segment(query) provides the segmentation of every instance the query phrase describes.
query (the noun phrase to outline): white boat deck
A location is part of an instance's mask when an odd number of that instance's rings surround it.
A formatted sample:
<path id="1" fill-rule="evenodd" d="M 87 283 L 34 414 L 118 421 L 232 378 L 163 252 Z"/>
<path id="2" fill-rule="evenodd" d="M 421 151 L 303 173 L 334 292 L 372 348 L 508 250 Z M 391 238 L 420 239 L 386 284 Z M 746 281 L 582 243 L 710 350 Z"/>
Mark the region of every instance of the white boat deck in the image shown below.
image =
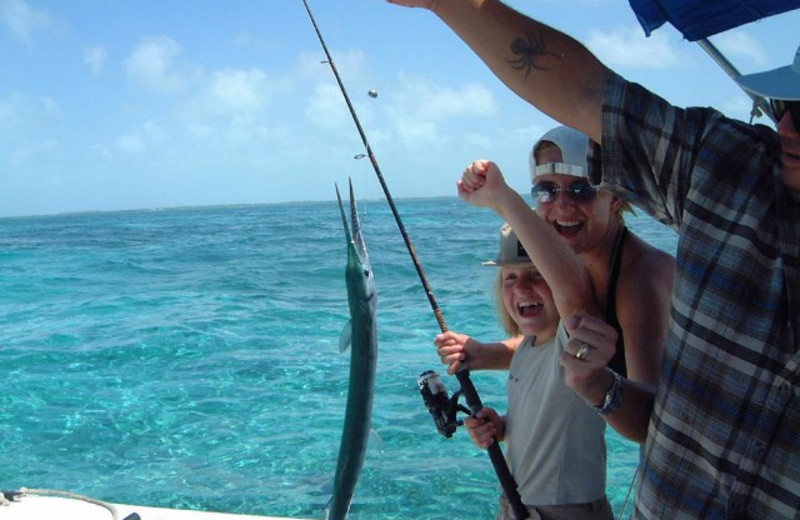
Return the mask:
<path id="1" fill-rule="evenodd" d="M 113 516 L 109 510 L 101 506 L 80 500 L 57 497 L 27 495 L 7 505 L 0 505 L 0 519 L 5 520 L 42 520 L 49 519 L 70 520 L 111 520 Z M 142 520 L 298 520 L 282 517 L 260 516 L 161 508 L 111 503 L 117 510 L 119 520 L 123 520 L 132 513 L 137 513 Z"/>

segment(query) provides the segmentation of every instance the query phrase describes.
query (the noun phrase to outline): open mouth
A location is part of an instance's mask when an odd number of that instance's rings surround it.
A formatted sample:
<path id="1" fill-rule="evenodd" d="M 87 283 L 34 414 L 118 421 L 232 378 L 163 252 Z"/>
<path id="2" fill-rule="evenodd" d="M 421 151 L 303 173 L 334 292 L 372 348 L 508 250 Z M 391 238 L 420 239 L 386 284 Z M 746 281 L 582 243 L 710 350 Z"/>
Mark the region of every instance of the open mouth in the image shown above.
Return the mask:
<path id="1" fill-rule="evenodd" d="M 579 221 L 568 221 L 556 220 L 553 224 L 557 232 L 561 235 L 568 238 L 576 236 L 583 226 L 583 223 Z"/>
<path id="2" fill-rule="evenodd" d="M 540 310 L 544 306 L 539 302 L 521 302 L 517 304 L 517 310 L 521 316 L 526 317 L 535 316 Z"/>

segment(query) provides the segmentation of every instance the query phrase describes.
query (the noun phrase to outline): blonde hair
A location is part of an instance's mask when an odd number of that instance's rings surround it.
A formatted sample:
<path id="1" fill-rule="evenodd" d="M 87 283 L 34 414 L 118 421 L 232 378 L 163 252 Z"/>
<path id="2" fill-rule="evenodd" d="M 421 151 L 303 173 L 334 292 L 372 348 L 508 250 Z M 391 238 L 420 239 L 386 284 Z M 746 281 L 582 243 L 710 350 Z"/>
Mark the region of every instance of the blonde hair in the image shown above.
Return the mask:
<path id="1" fill-rule="evenodd" d="M 495 279 L 494 286 L 494 292 L 495 306 L 499 320 L 503 328 L 508 335 L 516 337 L 522 333 L 517 323 L 510 315 L 505 306 L 503 295 L 503 269 L 500 268 Z"/>

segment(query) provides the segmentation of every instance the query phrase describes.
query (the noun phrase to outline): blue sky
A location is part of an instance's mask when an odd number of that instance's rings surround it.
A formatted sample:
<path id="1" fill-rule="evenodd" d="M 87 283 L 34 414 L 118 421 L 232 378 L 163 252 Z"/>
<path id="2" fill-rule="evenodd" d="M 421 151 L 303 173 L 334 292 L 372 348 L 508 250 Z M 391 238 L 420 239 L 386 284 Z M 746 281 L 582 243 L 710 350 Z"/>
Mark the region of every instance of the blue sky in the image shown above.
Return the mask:
<path id="1" fill-rule="evenodd" d="M 187 206 L 334 199 L 334 184 L 353 176 L 359 198 L 379 198 L 383 195 L 369 162 L 352 158 L 364 151 L 355 128 L 308 19 L 301 0 L 193 0 L 106 2 L 98 0 L 0 0 L 0 216 Z M 464 166 L 477 157 L 497 160 L 515 188 L 527 190 L 527 149 L 553 122 L 509 92 L 461 42 L 429 12 L 395 7 L 380 0 L 309 0 L 311 6 L 394 197 L 455 195 L 455 182 Z M 750 106 L 748 99 L 696 44 L 686 42 L 668 26 L 645 38 L 625 0 L 512 0 L 509 4 L 578 38 L 613 69 L 680 105 L 713 105 L 732 117 L 747 119 Z M 711 39 L 744 74 L 789 64 L 799 43 L 800 12 L 793 12 L 732 30 Z M 366 95 L 371 88 L 379 91 L 376 99 Z"/>

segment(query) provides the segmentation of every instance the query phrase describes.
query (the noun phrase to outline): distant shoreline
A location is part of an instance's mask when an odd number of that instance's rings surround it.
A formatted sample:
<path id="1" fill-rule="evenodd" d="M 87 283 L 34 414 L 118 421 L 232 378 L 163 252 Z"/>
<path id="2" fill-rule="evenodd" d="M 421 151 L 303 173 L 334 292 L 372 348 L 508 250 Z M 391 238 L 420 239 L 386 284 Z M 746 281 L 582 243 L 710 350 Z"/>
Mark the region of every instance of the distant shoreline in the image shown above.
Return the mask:
<path id="1" fill-rule="evenodd" d="M 274 202 L 240 203 L 174 206 L 144 208 L 114 209 L 104 210 L 83 210 L 49 213 L 17 215 L 0 216 L 0 220 L 36 218 L 69 217 L 95 215 L 105 215 L 119 213 L 127 213 L 188 211 L 197 210 L 245 208 L 252 207 L 300 205 L 335 204 L 336 198 L 325 200 L 303 200 Z M 397 201 L 411 201 L 434 200 L 438 199 L 445 200 L 451 199 L 455 202 L 459 200 L 457 196 L 443 196 L 419 197 L 404 197 L 396 198 Z M 384 197 L 359 199 L 359 203 L 370 203 L 383 202 Z"/>

